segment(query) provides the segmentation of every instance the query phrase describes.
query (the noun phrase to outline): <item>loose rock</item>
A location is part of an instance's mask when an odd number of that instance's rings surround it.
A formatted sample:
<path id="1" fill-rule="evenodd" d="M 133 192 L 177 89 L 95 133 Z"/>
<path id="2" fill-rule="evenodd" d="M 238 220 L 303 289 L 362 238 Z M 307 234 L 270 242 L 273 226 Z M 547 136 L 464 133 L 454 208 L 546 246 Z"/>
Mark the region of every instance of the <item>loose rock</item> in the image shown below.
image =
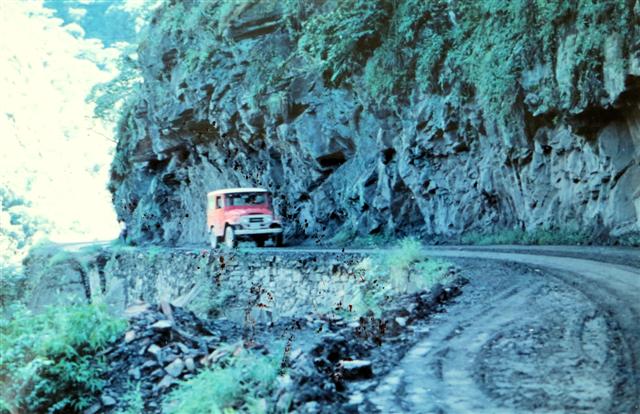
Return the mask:
<path id="1" fill-rule="evenodd" d="M 148 347 L 146 351 L 157 357 L 160 353 L 162 349 L 157 345 L 155 344 L 153 344 Z"/>
<path id="2" fill-rule="evenodd" d="M 188 371 L 193 372 L 196 370 L 195 362 L 194 362 L 193 358 L 190 357 L 185 359 L 185 366 Z"/>
<path id="3" fill-rule="evenodd" d="M 365 360 L 341 360 L 339 363 L 339 368 L 341 369 L 342 375 L 344 379 L 352 380 L 359 379 L 364 379 L 373 377 L 372 362 Z"/>
<path id="4" fill-rule="evenodd" d="M 173 327 L 173 323 L 169 320 L 161 320 L 151 325 L 151 328 L 155 330 L 155 331 L 164 332 L 168 331 Z"/>
<path id="5" fill-rule="evenodd" d="M 101 401 L 104 406 L 108 407 L 113 406 L 116 404 L 116 400 L 112 397 L 108 395 L 104 395 L 101 397 Z"/>
<path id="6" fill-rule="evenodd" d="M 185 366 L 185 365 L 182 359 L 178 358 L 165 367 L 165 371 L 170 375 L 176 378 L 181 374 Z"/>

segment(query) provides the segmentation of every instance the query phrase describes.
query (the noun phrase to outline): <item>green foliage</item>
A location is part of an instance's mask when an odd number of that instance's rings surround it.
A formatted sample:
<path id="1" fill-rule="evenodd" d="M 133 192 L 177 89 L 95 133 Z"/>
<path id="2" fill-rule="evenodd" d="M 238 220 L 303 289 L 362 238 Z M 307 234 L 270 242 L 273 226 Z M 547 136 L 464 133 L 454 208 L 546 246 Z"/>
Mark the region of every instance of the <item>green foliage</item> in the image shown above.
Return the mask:
<path id="1" fill-rule="evenodd" d="M 27 279 L 22 270 L 21 263 L 27 252 L 33 245 L 39 231 L 47 230 L 50 226 L 46 221 L 33 215 L 30 211 L 30 202 L 17 194 L 6 186 L 0 186 L 0 310 L 22 297 L 27 284 Z"/>
<path id="2" fill-rule="evenodd" d="M 0 312 L 1 312 L 14 303 L 21 300 L 28 285 L 28 278 L 20 268 L 14 265 L 4 264 L 0 264 Z"/>
<path id="3" fill-rule="evenodd" d="M 459 26 L 455 34 L 455 47 L 451 55 L 467 80 L 475 87 L 480 103 L 496 112 L 499 116 L 505 116 L 514 105 L 521 86 L 519 82 L 522 72 L 536 64 L 554 64 L 553 58 L 557 56 L 560 40 L 568 33 L 575 31 L 575 42 L 572 47 L 571 63 L 563 63 L 575 72 L 570 74 L 570 82 L 574 77 L 579 80 L 578 94 L 564 97 L 562 102 L 553 102 L 560 98 L 550 91 L 545 91 L 540 95 L 544 100 L 543 107 L 557 106 L 568 108 L 579 103 L 580 95 L 586 96 L 588 101 L 597 102 L 602 85 L 598 75 L 603 58 L 603 47 L 606 36 L 616 31 L 626 36 L 631 26 L 628 3 L 618 0 L 599 1 L 589 0 L 561 1 L 490 0 L 458 3 L 454 10 Z M 558 86 L 551 84 L 553 90 Z M 565 91 L 570 95 L 574 91 Z"/>
<path id="4" fill-rule="evenodd" d="M 398 245 L 389 251 L 384 258 L 384 266 L 388 273 L 390 282 L 395 290 L 399 292 L 416 291 L 430 288 L 434 283 L 438 282 L 445 273 L 449 265 L 441 261 L 428 258 L 424 252 L 424 248 L 421 242 L 415 238 L 409 237 L 401 240 Z"/>
<path id="5" fill-rule="evenodd" d="M 551 71 L 535 85 L 527 85 L 535 91 L 537 112 L 546 112 L 552 107 L 570 108 L 597 102 L 603 92 L 601 74 L 604 44 L 607 36 L 618 32 L 623 38 L 625 51 L 630 47 L 633 26 L 631 4 L 623 0 L 550 0 L 524 1 L 498 0 L 458 2 L 410 0 L 384 1 L 351 0 L 338 2 L 329 13 L 318 12 L 302 24 L 297 50 L 312 63 L 311 68 L 319 68 L 328 73 L 331 83 L 338 85 L 363 71 L 365 84 L 373 101 L 394 103 L 415 87 L 423 91 L 438 91 L 441 87 L 459 82 L 469 85 L 488 114 L 502 120 L 510 114 L 523 88 L 522 73 L 538 64 L 555 67 L 559 52 L 560 41 L 573 32 L 574 39 L 563 50 L 571 54 L 566 65 L 569 85 L 575 79 L 578 84 L 577 90 L 563 88 L 557 93 L 558 85 Z"/>
<path id="6" fill-rule="evenodd" d="M 111 317 L 103 307 L 86 305 L 85 306 L 50 308 L 45 313 L 34 315 L 22 307 L 14 306 L 8 319 L 3 316 L 0 320 L 0 381 L 2 385 L 0 392 L 0 412 L 12 412 L 16 411 L 35 413 L 78 412 L 90 405 L 92 399 L 105 383 L 100 377 L 104 367 L 102 361 L 94 355 L 120 335 L 127 324 L 122 320 Z"/>
<path id="7" fill-rule="evenodd" d="M 144 401 L 141 394 L 139 385 L 130 391 L 125 394 L 121 399 L 126 408 L 127 409 L 119 411 L 115 414 L 144 414 Z"/>
<path id="8" fill-rule="evenodd" d="M 384 28 L 388 24 L 390 1 L 336 0 L 334 7 L 328 8 L 327 12 L 319 12 L 303 23 L 300 37 L 298 41 L 298 50 L 313 66 L 325 73 L 325 77 L 331 84 L 339 85 L 365 63 L 370 56 L 373 50 L 379 46 Z"/>
<path id="9" fill-rule="evenodd" d="M 138 57 L 134 45 L 127 45 L 120 51 L 120 55 L 117 62 L 117 74 L 109 81 L 95 85 L 91 90 L 86 100 L 95 104 L 94 111 L 95 116 L 113 123 L 117 122 L 125 111 L 123 110 L 126 106 L 127 100 L 134 99 L 137 95 L 137 90 L 142 80 L 140 69 L 138 63 Z"/>
<path id="10" fill-rule="evenodd" d="M 417 239 L 409 237 L 399 241 L 397 245 L 383 255 L 365 258 L 354 270 L 357 276 L 357 287 L 346 300 L 355 314 L 360 315 L 370 311 L 379 316 L 385 304 L 394 296 L 405 293 L 415 292 L 432 288 L 435 284 L 443 282 L 449 273 L 450 263 L 429 258 L 425 255 L 423 246 Z"/>
<path id="11" fill-rule="evenodd" d="M 219 0 L 191 2 L 166 2 L 153 18 L 157 23 L 143 34 L 140 50 L 162 47 L 158 34 L 170 37 L 178 52 L 177 61 L 187 71 L 203 71 L 218 65 L 236 50 L 246 66 L 246 97 L 252 106 L 277 113 L 288 103 L 283 91 L 292 76 L 321 73 L 329 86 L 354 88 L 361 99 L 396 109 L 414 92 L 459 95 L 459 102 L 471 101 L 479 103 L 487 116 L 507 127 L 515 109 L 526 103 L 535 116 L 559 110 L 573 112 L 602 101 L 605 92 L 602 79 L 605 44 L 612 34 L 620 37 L 623 55 L 628 55 L 636 35 L 631 1 L 620 0 L 478 0 L 453 2 L 445 0 L 330 0 L 318 3 L 299 0 L 267 1 Z M 128 114 L 132 108 L 123 98 L 136 95 L 134 86 L 140 81 L 133 53 L 124 52 L 120 77 L 95 89 L 96 112 L 106 118 L 115 107 L 123 115 L 118 134 L 121 138 L 136 127 Z M 282 13 L 281 33 L 288 35 L 289 42 L 264 37 L 252 42 L 234 43 L 232 23 L 246 11 L 255 7 L 267 14 L 276 10 Z M 116 179 L 128 170 L 127 160 L 115 159 L 112 170 Z M 148 79 L 152 85 L 158 79 Z"/>
<path id="12" fill-rule="evenodd" d="M 462 244 L 481 245 L 525 244 L 534 245 L 581 245 L 589 243 L 592 239 L 588 229 L 582 229 L 574 225 L 556 229 L 538 228 L 527 231 L 519 229 L 507 229 L 492 233 L 469 232 L 463 235 L 461 240 Z"/>
<path id="13" fill-rule="evenodd" d="M 5 263 L 19 263 L 22 258 L 23 253 L 34 243 L 34 238 L 39 230 L 48 228 L 48 224 L 43 220 L 33 215 L 30 211 L 31 203 L 7 187 L 0 185 L 0 264 Z"/>
<path id="14" fill-rule="evenodd" d="M 364 81 L 373 100 L 379 103 L 388 102 L 395 105 L 398 97 L 404 96 L 417 83 L 422 90 L 428 90 L 433 80 L 434 69 L 444 54 L 444 42 L 443 33 L 449 25 L 443 17 L 444 1 L 406 0 L 392 3 L 390 22 L 382 39 L 380 47 L 376 49 L 366 65 L 364 71 Z"/>
<path id="15" fill-rule="evenodd" d="M 163 411 L 168 414 L 216 414 L 241 412 L 258 413 L 268 413 L 265 399 L 272 390 L 280 369 L 281 360 L 273 356 L 266 356 L 240 349 L 240 354 L 236 355 L 232 346 L 226 349 L 227 355 L 214 367 L 202 372 L 192 379 L 182 383 L 179 388 L 172 392 L 165 401 Z"/>

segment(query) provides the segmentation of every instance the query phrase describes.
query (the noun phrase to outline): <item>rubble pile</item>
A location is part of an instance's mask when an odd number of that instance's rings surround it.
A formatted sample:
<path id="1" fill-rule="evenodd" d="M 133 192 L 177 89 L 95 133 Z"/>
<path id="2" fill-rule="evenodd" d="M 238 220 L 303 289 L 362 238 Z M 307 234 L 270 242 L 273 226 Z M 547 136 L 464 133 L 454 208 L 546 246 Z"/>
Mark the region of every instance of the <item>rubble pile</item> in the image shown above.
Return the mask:
<path id="1" fill-rule="evenodd" d="M 372 312 L 353 321 L 346 313 L 311 314 L 297 318 L 282 318 L 274 323 L 245 325 L 222 319 L 207 321 L 199 319 L 191 312 L 165 302 L 155 305 L 141 303 L 127 309 L 125 314 L 129 321 L 129 328 L 117 342 L 98 356 L 105 357 L 108 368 L 105 378 L 108 382 L 97 402 L 86 410 L 83 414 L 120 413 L 128 408 L 127 396 L 134 388 L 144 403 L 144 413 L 162 413 L 162 399 L 180 382 L 194 377 L 200 370 L 217 365 L 226 351 L 225 345 L 235 342 L 235 349 L 243 348 L 267 352 L 283 340 L 287 342 L 282 361 L 282 374 L 268 404 L 281 411 L 302 413 L 357 412 L 363 394 L 373 387 L 420 337 L 418 326 L 432 314 L 441 310 L 443 304 L 460 293 L 467 280 L 459 275 L 444 285 L 436 285 L 432 289 L 395 298 L 376 316 Z"/>
<path id="2" fill-rule="evenodd" d="M 128 308 L 124 313 L 129 321 L 129 327 L 122 338 L 99 355 L 105 358 L 109 370 L 106 376 L 108 383 L 103 392 L 99 402 L 86 409 L 84 414 L 96 414 L 102 412 L 113 412 L 126 408 L 126 402 L 122 401 L 125 394 L 131 391 L 131 384 L 136 384 L 145 405 L 145 412 L 160 412 L 160 397 L 166 393 L 181 380 L 187 380 L 193 377 L 198 370 L 210 365 L 220 344 L 238 337 L 239 333 L 234 324 L 220 320 L 212 322 L 201 320 L 189 311 L 162 301 L 158 306 L 141 303 Z"/>
<path id="3" fill-rule="evenodd" d="M 369 412 L 362 405 L 361 397 L 363 393 L 375 387 L 377 383 L 421 336 L 418 325 L 425 322 L 429 315 L 442 310 L 445 303 L 460 294 L 462 286 L 468 283 L 467 279 L 459 275 L 444 285 L 438 284 L 431 289 L 399 297 L 377 317 L 372 312 L 351 323 L 336 315 L 317 316 L 312 327 L 314 338 L 309 340 L 311 346 L 303 352 L 296 348 L 289 356 L 289 372 L 291 379 L 284 390 L 279 391 L 280 395 L 288 394 L 293 409 L 297 412 L 310 414 L 340 412 Z"/>

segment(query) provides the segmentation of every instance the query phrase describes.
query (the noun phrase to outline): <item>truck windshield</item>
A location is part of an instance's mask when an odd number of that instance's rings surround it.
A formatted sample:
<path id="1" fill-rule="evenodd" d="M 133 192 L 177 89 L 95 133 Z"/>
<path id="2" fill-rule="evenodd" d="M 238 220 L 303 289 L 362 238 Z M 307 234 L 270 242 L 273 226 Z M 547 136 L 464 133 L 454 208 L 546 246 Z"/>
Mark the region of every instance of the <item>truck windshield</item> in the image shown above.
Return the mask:
<path id="1" fill-rule="evenodd" d="M 226 205 L 231 206 L 244 206 L 261 205 L 267 203 L 267 193 L 263 192 L 257 193 L 230 193 L 226 195 Z"/>

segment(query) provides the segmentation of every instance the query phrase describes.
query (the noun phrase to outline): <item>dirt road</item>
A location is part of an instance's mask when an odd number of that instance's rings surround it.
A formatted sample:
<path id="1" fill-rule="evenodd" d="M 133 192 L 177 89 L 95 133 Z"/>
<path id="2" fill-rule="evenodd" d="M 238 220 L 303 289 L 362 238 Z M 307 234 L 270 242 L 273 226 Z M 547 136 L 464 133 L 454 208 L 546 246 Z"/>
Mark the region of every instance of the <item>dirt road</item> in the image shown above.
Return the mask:
<path id="1" fill-rule="evenodd" d="M 640 270 L 637 266 L 640 256 L 638 249 L 592 248 L 530 248 L 501 246 L 486 248 L 425 248 L 429 255 L 447 258 L 466 269 L 471 281 L 462 295 L 424 327 L 423 338 L 405 355 L 396 368 L 384 377 L 358 386 L 358 393 L 364 394 L 363 412 L 408 413 L 640 413 Z M 346 254 L 353 252 L 375 254 L 376 250 L 345 250 Z"/>
<path id="2" fill-rule="evenodd" d="M 407 353 L 399 365 L 366 394 L 370 409 L 386 413 L 517 413 L 525 412 L 548 413 L 640 413 L 640 377 L 638 366 L 640 351 L 640 272 L 637 268 L 582 259 L 532 255 L 521 253 L 440 250 L 432 254 L 450 258 L 469 270 L 471 280 L 463 295 L 442 314 L 433 319 L 420 342 Z"/>

